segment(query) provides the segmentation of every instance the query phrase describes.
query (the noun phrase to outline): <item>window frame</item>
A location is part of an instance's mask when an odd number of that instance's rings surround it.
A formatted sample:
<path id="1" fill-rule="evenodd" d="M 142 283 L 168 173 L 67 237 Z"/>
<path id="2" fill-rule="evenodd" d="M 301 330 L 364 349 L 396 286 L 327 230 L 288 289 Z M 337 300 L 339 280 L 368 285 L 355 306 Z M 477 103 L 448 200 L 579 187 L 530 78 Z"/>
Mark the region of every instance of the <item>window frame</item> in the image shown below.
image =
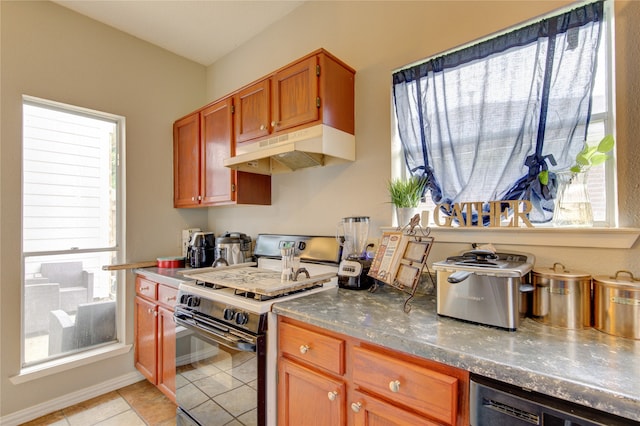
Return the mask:
<path id="1" fill-rule="evenodd" d="M 25 345 L 26 341 L 25 328 L 25 265 L 28 258 L 40 256 L 110 252 L 114 252 L 118 262 L 125 258 L 125 203 L 126 195 L 124 154 L 125 150 L 126 118 L 122 116 L 27 95 L 22 95 L 22 105 L 31 105 L 111 122 L 115 124 L 116 129 L 115 142 L 116 157 L 115 172 L 116 183 L 115 220 L 115 243 L 102 247 L 71 248 L 66 250 L 25 251 L 22 244 L 23 236 L 21 236 L 21 302 L 20 359 L 21 371 L 10 379 L 14 383 L 20 383 L 73 368 L 113 356 L 117 356 L 130 350 L 132 345 L 125 345 L 126 337 L 126 276 L 120 271 L 113 272 L 116 286 L 116 341 L 63 354 L 57 357 L 49 357 L 29 363 L 25 362 Z M 24 182 L 21 186 L 21 206 L 24 198 Z M 23 231 L 23 214 L 21 214 L 21 235 Z M 24 179 L 23 172 L 20 179 Z"/>
<path id="2" fill-rule="evenodd" d="M 605 44 L 605 76 L 606 84 L 605 91 L 607 112 L 591 115 L 590 124 L 594 122 L 603 122 L 605 134 L 611 134 L 615 136 L 615 61 L 614 22 L 613 1 L 607 0 L 603 4 L 604 17 L 603 18 L 604 28 L 602 40 Z M 605 222 L 594 223 L 594 229 L 603 228 L 618 228 L 619 219 L 618 208 L 618 193 L 616 163 L 616 148 L 614 147 L 613 153 L 605 163 L 606 195 Z M 393 85 L 391 85 L 391 124 L 392 128 L 391 159 L 391 179 L 408 178 L 410 174 L 405 163 L 403 148 L 400 140 L 393 102 Z M 547 14 L 508 28 L 442 52 L 431 55 L 426 58 L 404 66 L 392 71 L 392 73 L 425 62 L 430 57 L 437 57 L 463 49 L 531 24 L 531 22 L 562 14 L 576 8 L 576 5 L 570 5 L 551 12 Z M 435 206 L 427 196 L 427 202 L 422 202 L 417 208 L 423 210 L 432 210 Z M 549 228 L 554 226 L 550 223 L 536 223 L 535 228 Z M 430 214 L 430 223 L 422 226 L 434 226 L 432 214 Z M 584 232 L 586 228 L 581 228 Z"/>

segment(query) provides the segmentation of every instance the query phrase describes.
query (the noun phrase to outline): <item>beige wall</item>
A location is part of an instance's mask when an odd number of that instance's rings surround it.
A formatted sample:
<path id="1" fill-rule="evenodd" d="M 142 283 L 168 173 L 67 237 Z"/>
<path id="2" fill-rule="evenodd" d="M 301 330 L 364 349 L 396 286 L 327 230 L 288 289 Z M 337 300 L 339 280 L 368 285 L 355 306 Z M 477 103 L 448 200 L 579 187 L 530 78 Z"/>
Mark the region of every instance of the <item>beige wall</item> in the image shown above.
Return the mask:
<path id="1" fill-rule="evenodd" d="M 0 274 L 1 328 L 0 415 L 5 415 L 132 371 L 132 354 L 15 387 L 7 379 L 19 370 L 20 233 L 20 97 L 23 93 L 119 114 L 127 117 L 127 260 L 151 259 L 177 251 L 179 230 L 186 226 L 207 226 L 216 232 L 243 231 L 254 237 L 258 232 L 277 232 L 333 234 L 337 220 L 348 215 L 371 215 L 374 229 L 390 224 L 392 213 L 384 187 L 391 172 L 390 143 L 390 75 L 394 69 L 547 12 L 568 3 L 564 1 L 517 1 L 310 2 L 301 6 L 276 25 L 205 70 L 199 66 L 50 3 L 1 1 L 1 119 L 2 125 L 0 159 Z M 356 68 L 356 112 L 357 162 L 348 165 L 306 170 L 273 177 L 273 206 L 239 206 L 194 210 L 172 209 L 171 123 L 177 118 L 321 46 Z M 640 2 L 617 2 L 617 89 L 619 170 L 623 225 L 640 227 L 640 200 L 634 195 L 640 185 L 640 161 L 633 147 L 640 132 L 639 107 L 640 36 L 634 23 L 640 22 Z M 639 252 L 637 245 L 631 250 L 574 249 L 537 247 L 531 249 L 542 260 L 561 258 L 577 268 L 603 264 L 608 269 L 635 269 Z M 437 243 L 430 257 L 434 261 L 468 246 Z"/>
<path id="2" fill-rule="evenodd" d="M 20 369 L 20 313 L 21 251 L 21 96 L 25 94 L 126 116 L 127 206 L 127 260 L 145 260 L 180 253 L 179 234 L 185 226 L 206 226 L 206 211 L 172 209 L 172 124 L 174 120 L 204 103 L 205 68 L 49 2 L 13 2 L 1 1 L 1 160 L 0 191 L 2 203 L 0 214 L 1 250 L 0 266 L 1 334 L 0 415 L 5 415 L 134 371 L 133 353 L 21 385 L 12 385 L 8 380 Z M 132 342 L 132 325 L 133 311 L 131 303 L 127 308 L 128 326 L 128 343 Z M 128 273 L 128 299 L 133 297 L 132 274 Z"/>
<path id="3" fill-rule="evenodd" d="M 536 17 L 571 3 L 567 1 L 522 1 L 312 2 L 304 4 L 278 23 L 207 69 L 207 97 L 213 100 L 319 47 L 324 47 L 356 69 L 356 125 L 357 161 L 349 165 L 303 170 L 273 177 L 273 205 L 268 207 L 243 207 L 213 208 L 209 210 L 209 226 L 217 232 L 236 230 L 255 235 L 259 232 L 279 232 L 333 234 L 339 218 L 351 215 L 369 215 L 372 219 L 372 231 L 376 237 L 380 235 L 380 227 L 391 225 L 392 215 L 385 186 L 391 172 L 390 136 L 391 132 L 391 73 L 395 69 Z M 640 130 L 638 116 L 640 90 L 638 77 L 640 36 L 632 22 L 640 22 L 640 2 L 616 1 L 617 47 L 617 92 L 619 171 L 621 226 L 640 227 L 640 201 L 634 195 L 640 183 L 639 157 L 633 149 Z M 560 260 L 574 268 L 580 268 L 595 274 L 613 272 L 618 269 L 634 269 L 638 251 L 517 246 L 510 249 L 534 252 L 540 265 L 549 265 Z M 466 244 L 440 243 L 436 242 L 429 259 L 440 260 L 470 246 Z"/>

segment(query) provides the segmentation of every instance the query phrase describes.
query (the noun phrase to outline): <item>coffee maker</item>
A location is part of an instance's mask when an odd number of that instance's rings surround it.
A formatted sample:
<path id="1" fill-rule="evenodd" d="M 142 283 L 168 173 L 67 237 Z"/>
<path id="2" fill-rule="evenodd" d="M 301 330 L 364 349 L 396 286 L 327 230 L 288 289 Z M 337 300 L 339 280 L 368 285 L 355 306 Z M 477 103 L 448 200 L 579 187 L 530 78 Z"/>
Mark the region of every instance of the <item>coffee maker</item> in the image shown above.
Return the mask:
<path id="1" fill-rule="evenodd" d="M 338 237 L 342 247 L 342 254 L 338 272 L 338 286 L 345 289 L 362 290 L 369 289 L 374 283 L 374 279 L 368 275 L 369 270 L 372 262 L 366 255 L 367 241 L 369 229 L 369 217 L 362 216 L 343 218 L 338 227 L 338 236 L 342 230 L 343 238 Z"/>
<path id="2" fill-rule="evenodd" d="M 194 232 L 191 236 L 187 253 L 187 260 L 190 267 L 195 268 L 211 267 L 215 259 L 215 237 L 213 232 Z"/>

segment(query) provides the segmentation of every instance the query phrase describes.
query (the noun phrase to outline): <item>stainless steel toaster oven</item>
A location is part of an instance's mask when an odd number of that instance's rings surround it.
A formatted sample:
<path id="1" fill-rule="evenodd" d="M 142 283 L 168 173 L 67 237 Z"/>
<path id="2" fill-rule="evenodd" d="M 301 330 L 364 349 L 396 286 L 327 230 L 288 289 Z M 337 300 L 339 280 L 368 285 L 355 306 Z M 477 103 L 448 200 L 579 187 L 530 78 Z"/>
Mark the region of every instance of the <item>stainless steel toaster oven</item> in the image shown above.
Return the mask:
<path id="1" fill-rule="evenodd" d="M 492 326 L 515 331 L 526 311 L 526 292 L 531 292 L 533 288 L 526 280 L 526 276 L 531 270 L 535 259 L 532 254 L 491 252 L 484 250 L 473 250 L 432 264 L 437 274 L 437 314 L 475 323 Z"/>

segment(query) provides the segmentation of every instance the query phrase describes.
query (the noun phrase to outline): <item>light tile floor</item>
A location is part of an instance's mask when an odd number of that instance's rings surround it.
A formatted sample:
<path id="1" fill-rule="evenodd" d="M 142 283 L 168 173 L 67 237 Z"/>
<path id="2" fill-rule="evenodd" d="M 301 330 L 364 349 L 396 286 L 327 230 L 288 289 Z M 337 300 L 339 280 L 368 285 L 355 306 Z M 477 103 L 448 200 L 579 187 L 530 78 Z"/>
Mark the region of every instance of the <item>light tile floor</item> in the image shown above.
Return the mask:
<path id="1" fill-rule="evenodd" d="M 176 426 L 176 405 L 171 401 L 154 386 L 144 380 L 137 383 L 58 411 L 23 424 L 27 426 L 40 426 L 44 425 L 63 426 L 92 426 L 96 425 L 107 426 Z"/>

